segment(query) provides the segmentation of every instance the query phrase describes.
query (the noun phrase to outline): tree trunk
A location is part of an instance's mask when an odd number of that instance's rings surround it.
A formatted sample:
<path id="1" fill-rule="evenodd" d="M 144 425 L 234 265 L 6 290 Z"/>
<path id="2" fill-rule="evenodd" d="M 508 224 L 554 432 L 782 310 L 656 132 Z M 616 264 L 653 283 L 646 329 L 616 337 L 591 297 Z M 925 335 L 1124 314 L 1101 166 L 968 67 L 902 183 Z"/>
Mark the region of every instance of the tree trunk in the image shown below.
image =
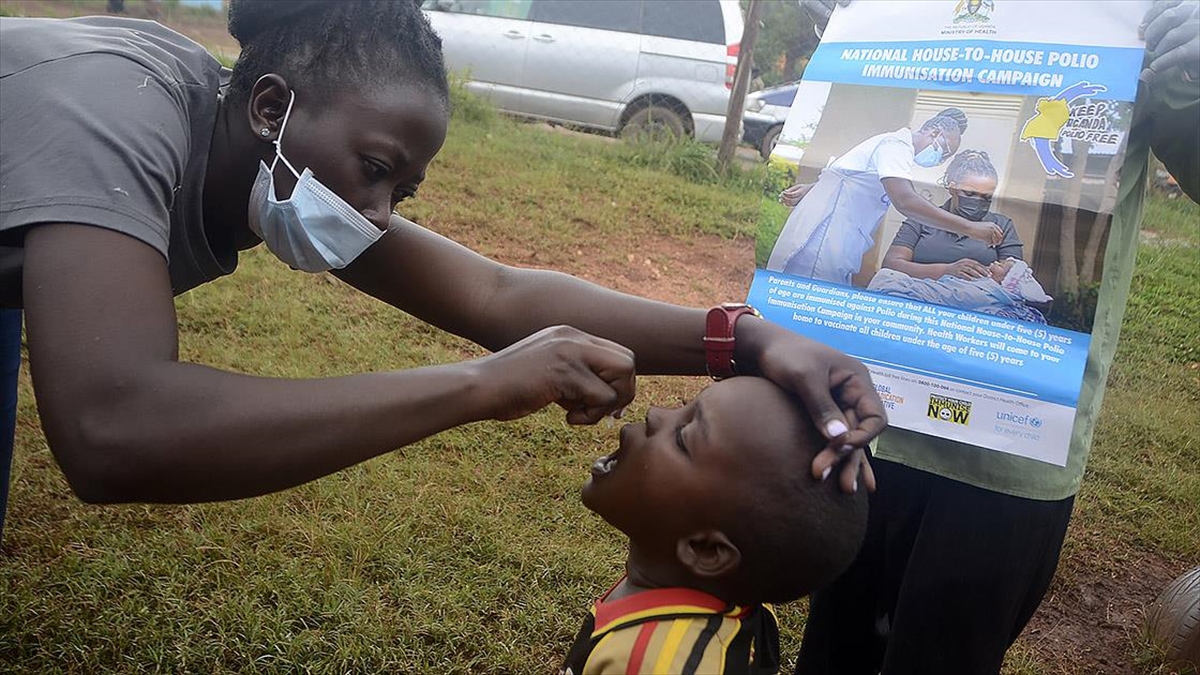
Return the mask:
<path id="1" fill-rule="evenodd" d="M 1101 260 L 1103 253 L 1101 246 L 1105 234 L 1112 221 L 1111 215 L 1116 203 L 1119 187 L 1118 181 L 1120 169 L 1123 164 L 1128 133 L 1124 134 L 1116 152 L 1106 171 L 1104 180 L 1105 190 L 1098 213 L 1095 218 L 1085 247 L 1081 278 L 1081 283 L 1092 283 L 1096 281 L 1097 270 L 1102 267 Z"/>
<path id="2" fill-rule="evenodd" d="M 1064 213 L 1060 231 L 1060 270 L 1059 279 L 1062 290 L 1072 296 L 1078 294 L 1080 278 L 1076 256 L 1077 224 L 1083 185 L 1083 180 L 1090 144 L 1074 139 L 1071 146 L 1073 150 L 1070 170 L 1074 174 L 1064 195 L 1063 205 Z"/>
<path id="3" fill-rule="evenodd" d="M 750 0 L 744 31 L 740 44 L 732 91 L 730 96 L 724 130 L 718 153 L 718 169 L 724 173 L 733 157 L 740 139 L 744 101 L 747 92 L 752 70 L 754 45 L 757 39 L 759 19 L 763 6 L 762 0 Z"/>

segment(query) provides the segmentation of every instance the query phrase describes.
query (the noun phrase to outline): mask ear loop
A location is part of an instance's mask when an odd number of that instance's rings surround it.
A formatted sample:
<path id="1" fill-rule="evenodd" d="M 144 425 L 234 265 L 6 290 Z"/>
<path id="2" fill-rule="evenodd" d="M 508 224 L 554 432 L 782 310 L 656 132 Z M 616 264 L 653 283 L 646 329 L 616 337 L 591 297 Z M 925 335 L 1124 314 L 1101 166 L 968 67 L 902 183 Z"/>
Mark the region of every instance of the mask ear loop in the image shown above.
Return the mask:
<path id="1" fill-rule="evenodd" d="M 290 117 L 290 113 L 293 107 L 295 99 L 294 89 L 290 91 L 291 96 L 280 129 L 279 133 L 273 143 L 275 150 L 275 158 L 269 168 L 270 172 L 273 173 L 280 158 L 298 181 L 300 178 L 300 174 L 283 155 L 281 145 L 281 141 L 286 129 L 287 123 Z"/>

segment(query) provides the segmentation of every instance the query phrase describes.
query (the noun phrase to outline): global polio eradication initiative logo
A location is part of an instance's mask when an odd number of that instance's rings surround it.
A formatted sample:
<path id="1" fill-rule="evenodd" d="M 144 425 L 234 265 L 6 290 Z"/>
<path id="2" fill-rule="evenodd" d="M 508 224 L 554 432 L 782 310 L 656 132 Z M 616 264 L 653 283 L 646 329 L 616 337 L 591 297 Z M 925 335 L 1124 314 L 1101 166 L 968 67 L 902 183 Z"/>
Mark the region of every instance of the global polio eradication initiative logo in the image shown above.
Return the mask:
<path id="1" fill-rule="evenodd" d="M 972 403 L 968 401 L 930 393 L 927 415 L 930 418 L 964 426 L 969 426 Z"/>

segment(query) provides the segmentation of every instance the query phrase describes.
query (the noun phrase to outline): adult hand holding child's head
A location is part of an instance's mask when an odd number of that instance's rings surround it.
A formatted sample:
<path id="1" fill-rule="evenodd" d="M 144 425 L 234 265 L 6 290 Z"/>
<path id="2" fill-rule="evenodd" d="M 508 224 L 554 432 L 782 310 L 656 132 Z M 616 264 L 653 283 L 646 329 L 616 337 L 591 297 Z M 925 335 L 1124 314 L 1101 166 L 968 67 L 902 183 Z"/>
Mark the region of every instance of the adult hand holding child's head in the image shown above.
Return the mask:
<path id="1" fill-rule="evenodd" d="M 830 477 L 836 467 L 841 466 L 837 479 L 843 492 L 856 493 L 860 484 L 869 492 L 874 492 L 876 488 L 876 480 L 872 469 L 867 459 L 866 450 L 843 444 L 839 445 L 835 440 L 815 456 L 811 465 L 812 478 L 824 481 Z M 857 416 L 852 410 L 845 413 L 851 428 L 857 427 Z"/>
<path id="2" fill-rule="evenodd" d="M 827 447 L 813 461 L 813 476 L 826 480 L 837 466 L 840 485 L 845 492 L 856 492 L 860 480 L 870 490 L 874 490 L 874 479 L 862 449 L 887 427 L 886 413 L 866 368 L 860 361 L 822 344 L 765 321 L 739 322 L 739 332 L 745 325 L 755 332 L 738 336 L 739 343 L 748 342 L 754 345 L 759 373 L 784 388 L 798 395 L 827 441 Z"/>

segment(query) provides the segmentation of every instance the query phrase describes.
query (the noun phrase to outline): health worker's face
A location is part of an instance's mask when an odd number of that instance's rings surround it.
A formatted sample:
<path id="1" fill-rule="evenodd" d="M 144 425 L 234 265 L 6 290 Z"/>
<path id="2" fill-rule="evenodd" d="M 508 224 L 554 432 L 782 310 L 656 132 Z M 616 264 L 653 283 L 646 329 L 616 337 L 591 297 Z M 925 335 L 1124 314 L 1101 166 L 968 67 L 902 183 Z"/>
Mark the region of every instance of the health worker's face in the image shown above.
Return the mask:
<path id="1" fill-rule="evenodd" d="M 380 229 L 386 230 L 392 211 L 399 202 L 415 194 L 429 164 L 444 142 L 447 129 L 446 110 L 438 95 L 418 85 L 400 83 L 367 92 L 336 92 L 318 96 L 298 91 L 281 140 L 282 155 L 300 172 L 309 167 L 315 177 Z M 296 179 L 280 160 L 273 173 L 278 197 L 283 199 L 290 195 Z M 274 150 L 272 146 L 266 159 L 269 166 Z"/>
<path id="2" fill-rule="evenodd" d="M 927 147 L 931 145 L 939 151 L 940 159 L 936 164 L 942 164 L 958 152 L 961 141 L 961 134 L 955 130 L 944 132 L 940 129 L 936 128 L 925 132 L 921 132 L 914 136 L 914 154 L 918 155 Z"/>

